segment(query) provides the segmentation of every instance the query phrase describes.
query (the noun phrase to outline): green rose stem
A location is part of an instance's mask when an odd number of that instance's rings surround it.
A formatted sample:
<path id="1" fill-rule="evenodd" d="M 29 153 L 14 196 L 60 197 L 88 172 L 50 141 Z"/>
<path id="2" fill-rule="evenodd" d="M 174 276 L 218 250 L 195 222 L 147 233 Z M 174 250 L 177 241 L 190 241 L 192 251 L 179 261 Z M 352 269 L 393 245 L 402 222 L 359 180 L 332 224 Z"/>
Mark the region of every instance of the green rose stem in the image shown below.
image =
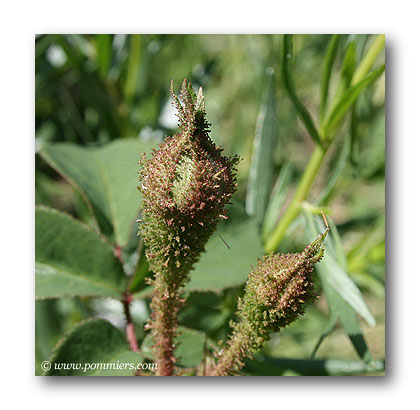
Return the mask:
<path id="1" fill-rule="evenodd" d="M 316 297 L 312 280 L 313 265 L 323 257 L 325 240 L 329 230 L 328 226 L 326 231 L 320 235 L 300 253 L 290 254 L 277 254 L 271 253 L 258 262 L 256 267 L 250 274 L 245 289 L 244 297 L 238 301 L 237 316 L 239 320 L 235 323 L 231 323 L 232 333 L 226 344 L 217 355 L 217 363 L 208 373 L 213 376 L 224 376 L 236 374 L 244 365 L 243 359 L 249 357 L 263 346 L 273 332 L 277 332 L 296 320 L 300 315 L 304 314 L 306 306 L 314 301 Z"/>
<path id="2" fill-rule="evenodd" d="M 302 203 L 306 198 L 318 173 L 330 145 L 329 143 L 327 147 L 319 145 L 315 147 L 311 157 L 292 199 L 288 207 L 280 221 L 273 232 L 268 239 L 265 245 L 265 253 L 273 252 L 284 237 L 289 226 L 300 213 Z"/>
<path id="3" fill-rule="evenodd" d="M 291 201 L 285 212 L 272 233 L 267 240 L 264 247 L 266 253 L 275 251 L 283 239 L 289 226 L 300 213 L 302 203 L 307 197 L 313 183 L 319 172 L 329 148 L 337 135 L 337 129 L 330 124 L 331 120 L 330 115 L 335 112 L 334 124 L 339 125 L 343 120 L 346 112 L 352 107 L 357 97 L 366 86 L 374 81 L 384 71 L 384 65 L 368 74 L 385 46 L 385 35 L 377 35 L 368 50 L 352 76 L 350 87 L 345 93 L 342 89 L 337 91 L 327 115 L 324 119 L 319 130 L 313 124 L 309 114 L 296 95 L 292 74 L 292 57 L 293 49 L 291 35 L 284 35 L 282 72 L 287 92 L 309 133 L 317 143 L 307 166 Z M 326 107 L 322 107 L 321 111 L 326 111 Z"/>
<path id="4" fill-rule="evenodd" d="M 211 235 L 215 232 L 217 223 L 222 219 L 227 219 L 225 207 L 229 202 L 237 186 L 234 174 L 234 166 L 238 161 L 238 157 L 230 158 L 222 156 L 222 148 L 216 147 L 209 137 L 209 125 L 205 118 L 204 99 L 201 88 L 197 95 L 185 79 L 181 89 L 181 102 L 176 96 L 171 85 L 171 93 L 178 112 L 180 133 L 168 138 L 152 154 L 152 159 L 147 159 L 144 154 L 140 159 L 139 188 L 143 196 L 143 213 L 139 231 L 144 240 L 149 266 L 155 277 L 151 282 L 154 288 L 151 304 L 152 313 L 147 328 L 151 329 L 158 367 L 158 375 L 172 376 L 176 367 L 174 354 L 178 312 L 184 301 L 182 297 L 182 289 L 188 279 L 189 272 L 198 259 Z"/>

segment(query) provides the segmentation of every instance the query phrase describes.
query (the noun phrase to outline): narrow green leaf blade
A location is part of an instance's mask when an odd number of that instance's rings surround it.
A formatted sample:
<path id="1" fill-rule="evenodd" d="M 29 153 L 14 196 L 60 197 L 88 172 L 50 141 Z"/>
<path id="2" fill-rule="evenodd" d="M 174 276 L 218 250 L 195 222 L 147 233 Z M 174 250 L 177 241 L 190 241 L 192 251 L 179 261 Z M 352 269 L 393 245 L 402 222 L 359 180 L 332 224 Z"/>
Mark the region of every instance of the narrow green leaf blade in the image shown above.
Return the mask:
<path id="1" fill-rule="evenodd" d="M 324 291 L 327 298 L 330 311 L 331 311 L 331 315 L 338 316 L 345 330 L 357 352 L 360 358 L 365 361 L 368 362 L 372 360 L 372 356 L 369 350 L 365 340 L 356 315 L 354 310 L 350 307 L 332 287 L 328 282 L 327 276 L 325 272 L 321 271 L 319 273 L 321 278 L 323 291 Z"/>
<path id="2" fill-rule="evenodd" d="M 341 72 L 341 78 L 340 80 L 344 89 L 347 89 L 350 84 L 355 70 L 356 62 L 356 44 L 354 40 L 348 43 L 345 55 L 343 61 Z"/>
<path id="3" fill-rule="evenodd" d="M 290 162 L 286 162 L 282 167 L 276 182 L 274 186 L 270 201 L 267 208 L 264 218 L 262 233 L 263 241 L 267 240 L 270 234 L 274 228 L 276 224 L 279 217 L 281 208 L 286 198 L 287 194 L 287 189 L 289 185 L 291 178 L 291 169 Z"/>
<path id="4" fill-rule="evenodd" d="M 137 83 L 140 70 L 139 69 L 141 60 L 142 48 L 142 38 L 140 34 L 131 34 L 130 37 L 130 50 L 128 59 L 127 72 L 124 88 L 124 95 L 127 100 L 130 104 L 136 93 Z"/>
<path id="5" fill-rule="evenodd" d="M 105 79 L 107 76 L 111 65 L 112 49 L 112 34 L 97 34 L 95 38 L 97 46 L 97 57 L 100 76 Z"/>
<path id="6" fill-rule="evenodd" d="M 328 113 L 329 114 L 331 113 L 331 109 L 335 107 L 337 103 L 340 99 L 345 91 L 348 89 L 351 84 L 356 64 L 356 44 L 354 40 L 348 43 L 346 49 L 344 57 L 341 68 L 339 83 L 336 90 L 332 104 Z M 322 120 L 325 121 L 325 114 Z"/>
<path id="7" fill-rule="evenodd" d="M 275 86 L 274 73 L 273 68 L 268 67 L 266 77 L 267 89 L 258 115 L 253 144 L 253 151 L 248 184 L 246 203 L 246 209 L 249 215 L 255 217 L 258 223 L 262 222 L 264 216 L 271 185 L 272 171 L 272 159 L 273 145 L 275 140 L 277 124 L 276 113 Z"/>
<path id="8" fill-rule="evenodd" d="M 328 239 L 326 243 L 324 257 L 322 264 L 318 264 L 316 268 L 319 273 L 341 298 L 345 301 L 358 313 L 363 317 L 370 326 L 375 326 L 376 322 L 372 314 L 366 304 L 360 291 L 348 275 L 334 258 L 334 253 L 331 247 L 330 239 Z M 317 232 L 312 215 L 305 211 L 305 215 L 307 219 L 308 238 L 312 235 Z M 322 223 L 318 223 L 318 226 L 322 226 Z"/>
<path id="9" fill-rule="evenodd" d="M 335 60 L 337 55 L 340 35 L 336 34 L 331 36 L 326 53 L 323 64 L 323 68 L 321 80 L 321 92 L 320 115 L 321 120 L 324 117 L 328 101 L 329 87 L 332 69 Z"/>
<path id="10" fill-rule="evenodd" d="M 375 326 L 376 322 L 372 314 L 366 304 L 360 291 L 348 275 L 333 258 L 330 253 L 326 251 L 325 259 L 323 261 L 323 271 L 325 271 L 325 276 L 327 281 L 338 294 L 357 312 L 363 317 L 370 326 Z"/>
<path id="11" fill-rule="evenodd" d="M 323 261 L 316 268 L 321 281 L 322 288 L 327 299 L 330 312 L 330 319 L 323 333 L 322 333 L 312 354 L 314 355 L 322 342 L 332 330 L 335 323 L 338 318 L 361 359 L 368 363 L 373 359 L 365 340 L 356 315 L 357 309 L 346 302 L 350 299 L 353 303 L 357 295 L 347 295 L 342 289 L 342 282 L 338 286 L 340 292 L 333 286 L 338 284 L 331 281 L 332 268 L 331 261 L 334 260 L 330 241 L 327 241 Z M 316 230 L 314 219 L 312 215 L 305 211 L 305 215 L 307 220 L 306 228 L 308 237 L 313 234 Z M 374 325 L 375 321 L 369 310 L 365 307 L 367 311 L 367 320 L 369 324 Z M 346 280 L 344 281 L 353 289 L 348 289 L 349 293 L 355 288 L 360 292 L 354 283 L 348 278 L 351 284 Z M 363 299 L 360 294 L 361 301 L 354 302 L 359 308 L 360 304 L 365 305 Z M 334 261 L 336 269 L 341 269 L 338 263 Z"/>
<path id="12" fill-rule="evenodd" d="M 327 118 L 324 125 L 323 130 L 324 130 L 323 134 L 327 139 L 332 129 L 342 120 L 344 116 L 350 108 L 354 103 L 360 94 L 366 87 L 372 83 L 383 73 L 385 69 L 385 64 L 373 71 L 362 80 L 348 89 L 342 96 L 332 109 L 331 114 Z"/>
<path id="13" fill-rule="evenodd" d="M 285 88 L 297 111 L 298 115 L 312 138 L 317 144 L 321 145 L 321 139 L 318 131 L 309 112 L 298 97 L 295 89 L 293 73 L 293 44 L 292 35 L 284 35 L 283 39 L 282 58 L 282 76 Z"/>
<path id="14" fill-rule="evenodd" d="M 44 145 L 40 151 L 42 158 L 80 190 L 83 196 L 92 209 L 98 219 L 105 217 L 113 228 L 116 245 L 123 246 L 128 242 L 130 231 L 139 211 L 141 196 L 137 189 L 138 181 L 137 177 L 139 156 L 141 152 L 148 152 L 157 144 L 153 142 L 146 142 L 133 139 L 115 141 L 100 148 L 87 148 L 68 143 L 48 144 Z"/>
<path id="15" fill-rule="evenodd" d="M 35 249 L 36 271 L 35 287 L 37 299 L 54 298 L 65 296 L 104 296 L 120 297 L 126 282 L 126 277 L 119 262 L 109 245 L 99 238 L 98 235 L 85 226 L 64 213 L 42 207 L 36 209 L 35 230 Z"/>
<path id="16" fill-rule="evenodd" d="M 366 53 L 362 59 L 355 72 L 352 81 L 353 84 L 360 82 L 367 74 L 374 64 L 377 58 L 385 47 L 385 34 L 381 34 L 376 36 Z"/>
<path id="17" fill-rule="evenodd" d="M 138 364 L 143 362 L 143 358 L 142 354 L 129 351 L 127 342 L 122 333 L 108 322 L 102 319 L 91 319 L 80 323 L 73 328 L 57 345 L 50 360 L 51 366 L 50 370 L 45 372 L 45 376 L 132 376 L 136 373 Z"/>

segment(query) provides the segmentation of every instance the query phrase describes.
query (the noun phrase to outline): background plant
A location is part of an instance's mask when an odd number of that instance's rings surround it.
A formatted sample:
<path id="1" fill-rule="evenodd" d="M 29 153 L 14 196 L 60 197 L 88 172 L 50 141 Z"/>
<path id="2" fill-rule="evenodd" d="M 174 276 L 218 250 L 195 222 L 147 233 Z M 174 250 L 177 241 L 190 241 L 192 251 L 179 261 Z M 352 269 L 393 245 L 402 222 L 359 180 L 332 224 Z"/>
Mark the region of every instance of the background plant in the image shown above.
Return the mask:
<path id="1" fill-rule="evenodd" d="M 185 306 L 179 314 L 182 327 L 177 354 L 185 371 L 199 365 L 216 340 L 225 339 L 251 265 L 268 250 L 298 251 L 320 231 L 317 218 L 318 208 L 329 211 L 333 224 L 325 258 L 316 269 L 323 295 L 301 320 L 274 337 L 244 370 L 245 374 L 348 374 L 382 370 L 384 353 L 384 126 L 383 36 L 376 36 L 110 36 L 38 36 L 36 40 L 36 202 L 70 214 L 80 222 L 44 207 L 37 210 L 36 348 L 38 364 L 49 357 L 57 341 L 70 331 L 54 354 L 66 358 L 67 347 L 82 334 L 108 334 L 109 346 L 96 349 L 97 341 L 91 341 L 89 356 L 101 359 L 139 355 L 151 360 L 150 341 L 141 329 L 149 316 L 149 289 L 144 281 L 149 274 L 142 243 L 136 236 L 139 196 L 136 190 L 138 153 L 150 150 L 166 134 L 172 134 L 177 122 L 170 108 L 167 90 L 171 77 L 179 84 L 184 77 L 193 78 L 193 86 L 204 85 L 212 140 L 224 147 L 227 155 L 239 154 L 243 160 L 238 167 L 238 193 L 220 232 L 230 249 L 216 236 L 210 239 L 206 252 L 191 275 Z M 130 352 L 121 329 L 131 322 L 141 353 Z M 107 276 L 86 281 L 94 272 L 102 272 L 101 263 L 107 266 Z M 96 317 L 105 318 L 113 324 L 99 320 L 83 320 Z M 78 277 L 62 274 L 78 271 Z"/>

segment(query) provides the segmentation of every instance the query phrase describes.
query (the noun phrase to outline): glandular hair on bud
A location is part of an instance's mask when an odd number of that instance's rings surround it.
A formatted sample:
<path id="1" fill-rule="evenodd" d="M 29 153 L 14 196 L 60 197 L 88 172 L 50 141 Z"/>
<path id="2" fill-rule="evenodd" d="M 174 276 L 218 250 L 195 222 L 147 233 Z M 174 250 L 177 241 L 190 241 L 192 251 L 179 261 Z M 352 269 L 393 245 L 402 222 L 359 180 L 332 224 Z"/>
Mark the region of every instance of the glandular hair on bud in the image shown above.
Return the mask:
<path id="1" fill-rule="evenodd" d="M 293 322 L 305 312 L 306 306 L 314 301 L 316 297 L 312 275 L 315 263 L 322 259 L 324 252 L 324 244 L 329 229 L 320 235 L 301 252 L 292 254 L 278 254 L 272 253 L 262 258 L 251 272 L 246 283 L 244 297 L 239 300 L 237 313 L 238 321 L 232 324 L 232 334 L 219 358 L 217 365 L 212 372 L 213 375 L 227 375 L 239 370 L 243 365 L 243 358 L 252 356 L 270 337 L 272 333 L 280 330 Z"/>

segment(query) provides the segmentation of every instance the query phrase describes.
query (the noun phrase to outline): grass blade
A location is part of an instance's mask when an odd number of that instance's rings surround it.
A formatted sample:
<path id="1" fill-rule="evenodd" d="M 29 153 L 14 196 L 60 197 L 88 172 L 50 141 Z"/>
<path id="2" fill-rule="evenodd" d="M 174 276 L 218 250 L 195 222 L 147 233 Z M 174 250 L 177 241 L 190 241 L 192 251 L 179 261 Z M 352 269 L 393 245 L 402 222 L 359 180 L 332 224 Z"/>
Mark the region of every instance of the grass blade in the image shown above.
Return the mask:
<path id="1" fill-rule="evenodd" d="M 328 100 L 328 94 L 332 68 L 337 55 L 340 35 L 336 34 L 331 36 L 326 53 L 323 64 L 323 69 L 321 81 L 321 92 L 320 115 L 321 120 L 324 118 Z"/>
<path id="2" fill-rule="evenodd" d="M 273 193 L 265 214 L 262 232 L 263 240 L 266 240 L 271 232 L 274 228 L 278 218 L 278 216 L 287 194 L 287 189 L 289 185 L 291 178 L 291 166 L 290 162 L 286 162 L 282 167 L 277 180 L 273 189 Z"/>
<path id="3" fill-rule="evenodd" d="M 108 34 L 100 34 L 96 36 L 97 50 L 97 55 L 99 71 L 101 78 L 106 78 L 110 69 L 112 52 L 112 35 Z"/>
<path id="4" fill-rule="evenodd" d="M 330 320 L 327 327 L 322 334 L 313 352 L 314 355 L 322 342 L 328 334 L 332 331 L 333 326 L 332 322 L 338 318 L 361 359 L 368 363 L 372 361 L 372 356 L 366 343 L 355 312 L 360 314 L 371 326 L 375 325 L 375 320 L 365 304 L 361 294 L 356 286 L 333 257 L 333 255 L 330 239 L 328 239 L 326 245 L 324 257 L 323 261 L 316 268 L 321 281 L 323 291 L 327 299 L 330 312 Z M 308 238 L 316 231 L 314 216 L 306 210 L 304 210 L 307 221 L 306 228 Z"/>
<path id="5" fill-rule="evenodd" d="M 329 284 L 324 272 L 320 272 L 321 281 L 323 290 L 327 298 L 329 307 L 331 314 L 338 317 L 344 329 L 349 337 L 359 356 L 363 360 L 368 363 L 373 359 L 366 343 L 355 312 L 340 296 Z"/>
<path id="6" fill-rule="evenodd" d="M 284 84 L 286 90 L 295 107 L 300 118 L 311 137 L 317 144 L 321 145 L 321 139 L 317 129 L 309 112 L 300 100 L 296 93 L 293 76 L 293 42 L 292 35 L 284 35 L 283 39 L 282 58 L 282 77 Z"/>
<path id="7" fill-rule="evenodd" d="M 325 282 L 329 284 L 335 292 L 357 312 L 363 317 L 370 326 L 375 326 L 376 322 L 372 314 L 366 304 L 360 291 L 345 271 L 335 259 L 330 239 L 328 239 L 326 243 L 324 258 L 322 264 L 317 265 L 317 269 L 321 277 L 325 277 Z M 307 220 L 307 233 L 308 237 L 317 232 L 314 219 L 316 218 L 304 208 L 304 212 Z M 323 222 L 318 221 L 318 226 L 323 226 Z"/>
<path id="8" fill-rule="evenodd" d="M 383 64 L 377 69 L 372 72 L 366 77 L 362 80 L 348 89 L 342 96 L 332 109 L 331 114 L 327 118 L 324 124 L 323 129 L 323 135 L 327 140 L 330 133 L 335 126 L 337 126 L 349 109 L 354 103 L 359 95 L 366 87 L 372 83 L 383 73 L 385 69 L 385 65 Z"/>
<path id="9" fill-rule="evenodd" d="M 375 39 L 365 55 L 359 65 L 355 72 L 352 80 L 352 84 L 354 85 L 361 81 L 366 75 L 372 67 L 378 56 L 381 52 L 385 46 L 385 35 L 378 35 Z"/>
<path id="10" fill-rule="evenodd" d="M 130 52 L 128 60 L 127 74 L 124 89 L 124 95 L 127 101 L 131 102 L 135 94 L 137 85 L 137 80 L 139 72 L 140 63 L 142 47 L 142 40 L 141 35 L 135 34 L 137 35 L 132 34 L 130 38 Z"/>
<path id="11" fill-rule="evenodd" d="M 276 110 L 275 89 L 274 72 L 271 67 L 267 69 L 266 79 L 267 83 L 267 89 L 258 115 L 253 145 L 253 153 L 250 170 L 246 202 L 246 209 L 248 214 L 255 217 L 258 223 L 261 224 L 264 216 L 271 186 L 272 172 L 272 155 L 276 132 Z"/>
<path id="12" fill-rule="evenodd" d="M 349 87 L 351 83 L 355 68 L 356 64 L 356 45 L 354 41 L 348 43 L 342 65 L 340 75 L 340 79 L 334 99 L 332 106 L 334 107 L 339 99 L 340 99 L 342 95 Z"/>

